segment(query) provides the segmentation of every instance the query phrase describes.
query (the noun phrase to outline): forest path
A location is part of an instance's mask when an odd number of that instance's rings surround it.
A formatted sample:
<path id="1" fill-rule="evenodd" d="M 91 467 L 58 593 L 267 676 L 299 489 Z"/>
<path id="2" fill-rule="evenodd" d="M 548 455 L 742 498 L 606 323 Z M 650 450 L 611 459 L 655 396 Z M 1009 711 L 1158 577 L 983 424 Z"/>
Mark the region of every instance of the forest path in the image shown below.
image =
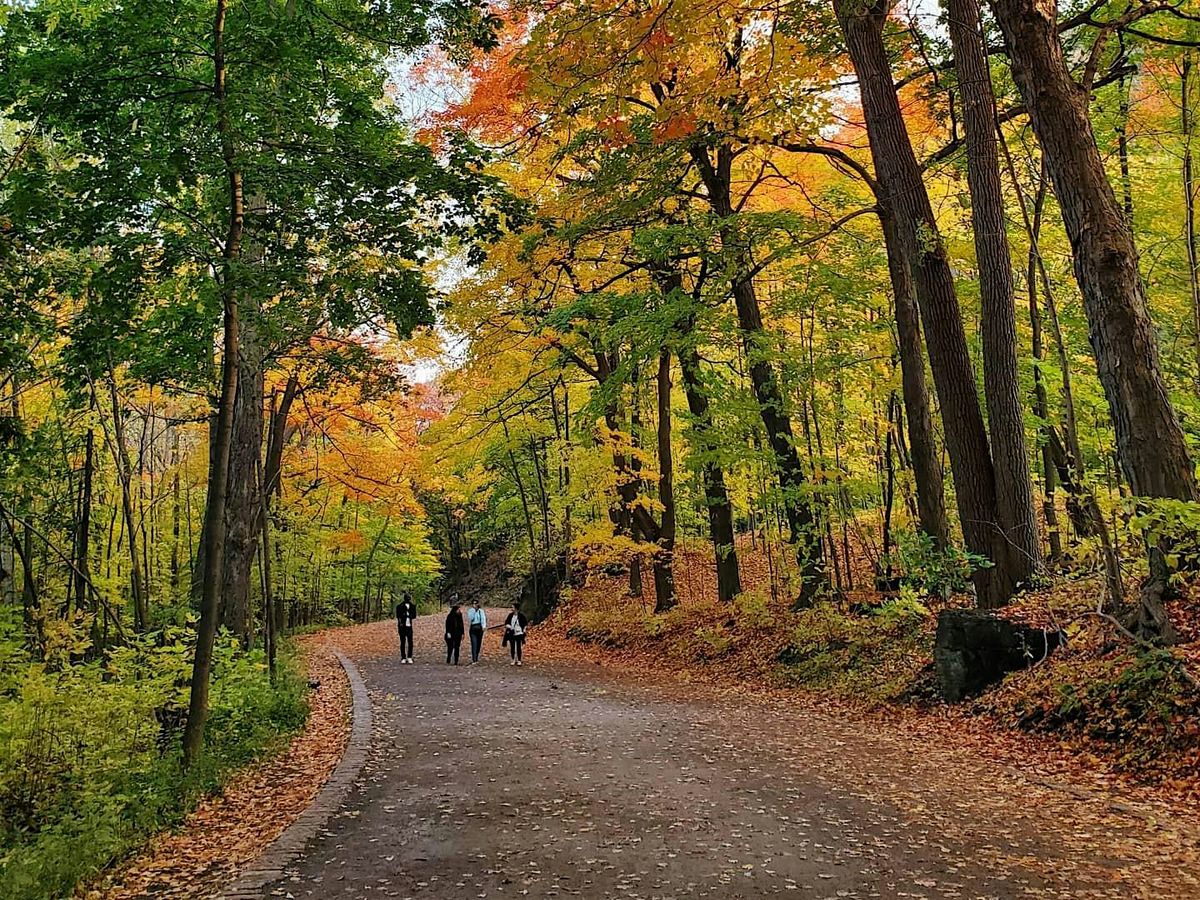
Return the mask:
<path id="1" fill-rule="evenodd" d="M 391 622 L 335 633 L 332 638 L 356 658 L 374 704 L 374 732 L 369 758 L 347 802 L 284 878 L 264 890 L 267 897 L 364 898 L 753 898 L 777 895 L 810 898 L 1200 897 L 1196 836 L 1190 824 L 1117 812 L 1100 797 L 1040 785 L 962 745 L 922 744 L 872 723 L 774 699 L 697 697 L 681 686 L 655 691 L 579 664 L 538 662 L 535 632 L 526 666 L 516 669 L 501 657 L 497 632 L 489 633 L 481 665 L 446 667 L 439 616 L 419 619 L 415 666 L 400 665 Z"/>

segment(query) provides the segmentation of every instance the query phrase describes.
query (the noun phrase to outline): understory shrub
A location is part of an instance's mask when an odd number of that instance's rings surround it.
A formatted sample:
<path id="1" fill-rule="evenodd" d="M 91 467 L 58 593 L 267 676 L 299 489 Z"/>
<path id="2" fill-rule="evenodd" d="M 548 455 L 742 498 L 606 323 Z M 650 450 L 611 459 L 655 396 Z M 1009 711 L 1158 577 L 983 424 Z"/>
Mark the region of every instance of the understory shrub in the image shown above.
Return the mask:
<path id="1" fill-rule="evenodd" d="M 883 604 L 865 615 L 848 614 L 828 602 L 797 613 L 789 644 L 778 654 L 786 680 L 797 685 L 881 702 L 895 699 L 908 692 L 929 659 L 932 648 L 929 612 L 908 588 L 899 597 Z"/>
<path id="2" fill-rule="evenodd" d="M 130 645 L 111 651 L 101 660 L 53 666 L 31 660 L 20 648 L 14 629 L 0 629 L 0 895 L 7 900 L 31 900 L 70 895 L 74 887 L 143 842 L 151 833 L 179 822 L 200 796 L 217 788 L 226 773 L 283 741 L 302 726 L 308 713 L 295 657 L 284 653 L 275 685 L 270 682 L 262 651 L 242 651 L 236 640 L 222 634 L 217 642 L 205 752 L 190 770 L 182 772 L 180 744 L 194 636 L 190 629 L 174 628 L 132 639 Z"/>

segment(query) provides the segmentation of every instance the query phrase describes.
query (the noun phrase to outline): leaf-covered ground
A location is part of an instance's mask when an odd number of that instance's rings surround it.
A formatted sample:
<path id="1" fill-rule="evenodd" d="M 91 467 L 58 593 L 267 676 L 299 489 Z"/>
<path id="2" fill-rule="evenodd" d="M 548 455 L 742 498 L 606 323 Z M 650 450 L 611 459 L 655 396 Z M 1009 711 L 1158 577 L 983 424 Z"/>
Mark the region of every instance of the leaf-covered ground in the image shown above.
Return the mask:
<path id="1" fill-rule="evenodd" d="M 310 719 L 304 731 L 294 739 L 285 752 L 243 772 L 226 786 L 223 792 L 202 802 L 179 831 L 160 836 L 142 853 L 108 876 L 104 883 L 84 892 L 84 896 L 109 900 L 134 900 L 138 898 L 190 898 L 211 896 L 229 881 L 238 868 L 254 858 L 304 810 L 340 759 L 348 732 L 348 683 L 323 633 L 302 639 L 310 679 L 320 684 L 309 693 Z"/>
<path id="2" fill-rule="evenodd" d="M 972 735 L 985 747 L 1014 747 L 1009 755 L 1021 759 L 1037 753 L 1045 766 L 1147 795 L 1186 801 L 1200 808 L 1200 692 L 1187 680 L 1200 671 L 1200 634 L 1191 623 L 1200 620 L 1200 584 L 1185 585 L 1167 608 L 1182 640 L 1167 651 L 1138 648 L 1094 610 L 1103 587 L 1095 576 L 1062 581 L 1022 596 L 1002 614 L 1035 626 L 1065 631 L 1066 645 L 972 702 L 950 708 L 938 702 L 931 664 L 937 612 L 945 606 L 970 603 L 967 597 L 884 604 L 868 572 L 855 573 L 857 588 L 840 601 L 797 612 L 789 608 L 785 597 L 770 599 L 763 556 L 741 546 L 746 592 L 729 605 L 716 603 L 710 551 L 686 547 L 676 555 L 679 605 L 668 614 L 655 617 L 649 577 L 643 597 L 629 597 L 623 577 L 592 573 L 542 628 L 541 643 L 562 657 L 583 658 L 609 669 L 736 690 L 765 691 L 797 701 L 844 706 L 888 722 L 939 723 Z"/>
<path id="3" fill-rule="evenodd" d="M 450 668 L 443 663 L 439 621 L 422 619 L 415 666 L 399 665 L 393 624 L 386 622 L 340 632 L 330 637 L 355 656 L 372 695 L 376 718 L 371 757 L 346 805 L 286 879 L 266 890 L 266 896 L 293 897 L 740 897 L 1193 897 L 1200 893 L 1200 839 L 1191 810 L 1122 791 L 1049 764 L 1048 752 L 1019 759 L 1020 740 L 1009 744 L 929 715 L 867 716 L 847 704 L 752 688 L 745 681 L 720 687 L 648 670 L 600 668 L 548 629 L 534 629 L 525 668 L 510 667 L 491 634 L 482 666 Z"/>

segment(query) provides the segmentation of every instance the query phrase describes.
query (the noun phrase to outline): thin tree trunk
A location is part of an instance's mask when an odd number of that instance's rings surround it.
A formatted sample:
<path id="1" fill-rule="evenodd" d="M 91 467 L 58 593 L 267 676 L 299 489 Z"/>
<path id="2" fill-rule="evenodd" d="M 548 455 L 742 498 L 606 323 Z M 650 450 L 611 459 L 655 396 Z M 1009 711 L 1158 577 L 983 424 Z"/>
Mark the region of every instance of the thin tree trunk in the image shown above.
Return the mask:
<path id="1" fill-rule="evenodd" d="M 660 352 L 657 379 L 657 443 L 659 474 L 659 498 L 663 508 L 657 539 L 658 547 L 653 562 L 656 597 L 655 614 L 664 613 L 677 604 L 673 565 L 676 534 L 676 513 L 673 484 L 672 426 L 671 405 L 671 353 L 665 346 Z"/>
<path id="2" fill-rule="evenodd" d="M 1034 362 L 1033 372 L 1034 388 L 1034 414 L 1040 423 L 1039 430 L 1042 435 L 1039 449 L 1043 478 L 1043 514 L 1046 524 L 1049 543 L 1049 559 L 1056 564 L 1063 555 L 1063 545 L 1056 504 L 1056 492 L 1057 474 L 1053 462 L 1048 433 L 1050 425 L 1048 393 L 1042 368 L 1046 358 L 1043 334 L 1041 313 L 1038 299 L 1038 256 L 1036 238 L 1030 244 L 1026 276 L 1027 282 L 1032 354 Z M 1035 206 L 1037 214 L 1034 219 L 1040 222 L 1040 208 L 1045 191 L 1040 191 Z"/>
<path id="3" fill-rule="evenodd" d="M 947 17 L 957 72 L 967 150 L 967 168 L 978 276 L 980 285 L 984 383 L 995 481 L 996 511 L 1000 527 L 996 577 L 1004 582 L 1001 593 L 1006 596 L 1020 586 L 1029 584 L 1041 565 L 1021 402 L 1016 346 L 1015 300 L 1011 259 L 1006 230 L 995 122 L 995 101 L 980 22 L 978 0 L 947 0 Z"/>
<path id="4" fill-rule="evenodd" d="M 77 607 L 81 609 L 91 609 L 95 612 L 95 607 L 85 602 L 89 580 L 88 573 L 90 546 L 91 517 L 93 497 L 94 449 L 94 431 L 89 427 L 85 436 L 84 465 L 75 543 L 74 580 L 74 591 Z"/>
<path id="5" fill-rule="evenodd" d="M 109 390 L 113 420 L 113 432 L 110 442 L 110 449 L 118 470 L 118 479 L 121 491 L 121 507 L 125 525 L 127 546 L 130 563 L 130 585 L 135 617 L 134 627 L 139 633 L 148 627 L 148 611 L 142 580 L 142 561 L 139 556 L 137 533 L 132 497 L 132 469 L 125 440 L 124 419 L 115 383 L 115 377 L 110 371 Z"/>
<path id="6" fill-rule="evenodd" d="M 916 485 L 918 518 L 921 530 L 932 538 L 937 548 L 944 549 L 949 543 L 949 528 L 944 497 L 944 477 L 934 432 L 931 402 L 926 382 L 924 350 L 920 331 L 921 325 L 910 272 L 901 247 L 894 215 L 888 207 L 881 205 L 879 215 L 883 233 L 894 303 L 905 415 L 908 429 L 911 464 Z"/>
<path id="7" fill-rule="evenodd" d="M 220 609 L 228 473 L 239 368 L 239 324 L 236 270 L 241 251 L 244 222 L 244 198 L 242 174 L 237 160 L 226 92 L 225 31 L 227 0 L 216 0 L 214 27 L 214 95 L 224 168 L 228 183 L 229 221 L 223 253 L 222 279 L 223 327 L 222 387 L 212 440 L 214 461 L 209 474 L 204 535 L 206 545 L 202 592 L 187 717 L 183 739 L 183 761 L 185 768 L 195 763 L 203 748 L 211 674 L 212 656 Z"/>
<path id="8" fill-rule="evenodd" d="M 753 275 L 754 267 L 750 246 L 732 219 L 734 213 L 731 190 L 733 154 L 728 144 L 721 144 L 716 150 L 714 163 L 704 145 L 693 146 L 689 154 L 697 165 L 712 211 L 723 221 L 719 229 L 722 246 L 734 269 L 731 286 L 752 387 L 776 466 L 791 542 L 795 550 L 801 582 L 797 606 L 808 606 L 828 587 L 819 525 L 812 511 L 809 490 L 794 440 L 792 425 L 775 369 L 767 356 L 769 349 Z"/>
<path id="9" fill-rule="evenodd" d="M 172 540 L 170 562 L 170 582 L 173 596 L 177 592 L 180 579 L 180 551 L 181 529 L 181 486 L 179 440 L 178 430 L 172 428 L 172 439 L 171 463 L 172 471 Z"/>
<path id="10" fill-rule="evenodd" d="M 1185 206 L 1185 235 L 1192 314 L 1193 335 L 1196 369 L 1196 383 L 1200 387 L 1200 241 L 1197 234 L 1196 219 L 1197 188 L 1194 169 L 1193 140 L 1195 129 L 1192 94 L 1192 76 L 1196 52 L 1190 49 L 1184 52 L 1180 73 L 1181 99 L 1181 127 L 1184 144 L 1182 171 Z"/>
<path id="11" fill-rule="evenodd" d="M 833 0 L 858 78 L 876 177 L 895 218 L 899 239 L 913 279 L 942 416 L 964 538 L 969 551 L 998 562 L 998 523 L 996 511 L 995 478 L 972 365 L 947 255 L 905 126 L 882 33 L 891 6 L 881 1 L 868 6 L 849 0 Z M 1008 585 L 990 568 L 979 568 L 972 574 L 979 602 L 986 607 L 999 606 L 1008 599 Z"/>
<path id="12" fill-rule="evenodd" d="M 716 566 L 718 599 L 722 602 L 729 602 L 742 591 L 732 509 L 726 485 L 724 469 L 717 457 L 717 439 L 708 397 L 701 382 L 699 355 L 694 345 L 686 343 L 677 351 L 685 394 L 694 423 L 689 435 L 693 453 L 701 458 L 701 478 L 704 495 L 703 499 L 709 523 L 710 538 L 714 548 Z"/>

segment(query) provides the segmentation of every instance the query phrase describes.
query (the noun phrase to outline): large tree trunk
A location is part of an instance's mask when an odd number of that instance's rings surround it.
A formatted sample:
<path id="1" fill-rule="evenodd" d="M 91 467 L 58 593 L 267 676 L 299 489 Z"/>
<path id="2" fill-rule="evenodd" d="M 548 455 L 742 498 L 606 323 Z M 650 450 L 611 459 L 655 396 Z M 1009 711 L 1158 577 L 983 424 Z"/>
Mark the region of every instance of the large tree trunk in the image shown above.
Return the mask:
<path id="1" fill-rule="evenodd" d="M 680 348 L 678 355 L 684 389 L 690 411 L 695 423 L 690 435 L 693 451 L 701 457 L 701 476 L 704 493 L 704 500 L 716 561 L 718 600 L 728 603 L 742 591 L 735 537 L 732 507 L 725 482 L 724 469 L 716 457 L 715 434 L 709 400 L 700 379 L 700 357 L 695 347 L 690 345 Z"/>
<path id="2" fill-rule="evenodd" d="M 1138 257 L 1131 227 L 1114 193 L 1097 146 L 1088 108 L 1089 94 L 1071 78 L 1057 31 L 1057 3 L 1032 0 L 990 0 L 1012 65 L 1014 77 L 1026 105 L 1053 184 L 1073 252 L 1075 273 L 1083 296 L 1092 346 L 1114 426 L 1121 465 L 1134 496 L 1194 500 L 1198 490 L 1185 440 L 1162 377 L 1158 347 L 1138 266 Z"/>
<path id="3" fill-rule="evenodd" d="M 1000 176 L 994 96 L 980 24 L 978 0 L 947 0 L 947 17 L 957 72 L 967 150 L 967 169 L 981 299 L 982 361 L 995 483 L 997 517 L 1001 528 L 996 577 L 1002 581 L 1005 594 L 1030 581 L 1040 567 L 1040 554 L 1022 410 L 1016 348 L 1015 300 L 1011 258 L 1006 232 L 1004 201 Z"/>
<path id="4" fill-rule="evenodd" d="M 852 0 L 833 0 L 857 75 L 876 176 L 884 196 L 890 198 L 900 241 L 915 287 L 943 421 L 965 543 L 970 551 L 997 562 L 998 527 L 993 466 L 975 384 L 975 379 L 948 259 L 905 127 L 882 34 L 889 7 L 880 1 L 869 7 Z M 1008 586 L 989 568 L 980 568 L 972 576 L 981 605 L 999 606 L 1008 599 Z"/>
<path id="5" fill-rule="evenodd" d="M 235 399 L 227 491 L 225 561 L 221 621 L 249 647 L 254 633 L 250 598 L 254 559 L 260 547 L 261 515 L 260 474 L 263 470 L 264 368 L 265 355 L 260 319 L 261 308 L 253 292 L 245 292 L 239 300 L 239 325 L 238 388 Z M 249 235 L 263 226 L 265 204 L 261 196 L 255 194 L 245 202 Z M 251 239 L 243 253 L 243 265 L 252 266 L 261 259 L 261 245 Z"/>
<path id="6" fill-rule="evenodd" d="M 653 560 L 653 569 L 656 595 L 655 614 L 664 613 L 677 604 L 673 566 L 676 531 L 676 513 L 673 486 L 672 422 L 671 409 L 671 354 L 665 346 L 660 352 L 656 388 L 658 421 L 657 426 L 657 447 L 659 471 L 659 498 L 663 508 L 657 538 L 658 547 Z"/>
<path id="7" fill-rule="evenodd" d="M 752 273 L 754 268 L 751 250 L 731 218 L 734 214 L 731 193 L 731 175 L 733 155 L 727 144 L 717 148 L 715 166 L 703 146 L 692 147 L 691 155 L 697 166 L 713 211 L 722 221 L 720 232 L 723 250 L 730 256 L 734 271 L 731 288 L 746 355 L 752 387 L 777 470 L 791 543 L 795 549 L 801 581 L 797 606 L 807 606 L 828 586 L 820 530 L 812 510 L 805 477 L 795 442 L 791 421 L 774 366 L 765 356 L 767 339 Z"/>
<path id="8" fill-rule="evenodd" d="M 894 215 L 889 207 L 881 202 L 879 215 L 883 232 L 894 302 L 904 407 L 908 429 L 910 459 L 916 484 L 918 517 L 921 530 L 932 538 L 936 546 L 944 549 L 949 543 L 949 525 L 945 506 L 944 477 L 934 432 L 931 404 L 925 377 L 925 359 L 920 331 L 921 325 L 910 272 L 901 248 Z"/>
<path id="9" fill-rule="evenodd" d="M 1113 423 L 1120 465 L 1134 496 L 1194 500 L 1199 497 L 1192 462 L 1162 374 L 1157 342 L 1138 265 L 1138 256 L 1131 224 L 1116 197 L 1101 159 L 1089 113 L 1089 93 L 1072 80 L 1057 30 L 1057 3 L 1032 0 L 990 0 L 1010 59 L 1015 80 L 1026 105 L 1053 184 L 1073 252 L 1074 266 L 1089 324 L 1089 335 Z M 1166 560 L 1161 549 L 1150 552 L 1150 576 L 1130 625 L 1143 638 L 1169 640 L 1171 629 L 1161 603 L 1169 587 Z"/>
<path id="10" fill-rule="evenodd" d="M 244 646 L 249 645 L 253 632 L 251 622 L 250 591 L 253 562 L 259 545 L 261 510 L 258 473 L 262 466 L 263 426 L 263 387 L 262 360 L 251 315 L 241 320 L 241 349 L 238 360 L 238 387 L 235 400 L 229 466 L 226 516 L 225 559 L 222 594 L 221 622 L 241 639 Z"/>
<path id="11" fill-rule="evenodd" d="M 221 394 L 211 440 L 213 464 L 210 468 L 204 528 L 205 551 L 202 593 L 190 690 L 188 714 L 183 737 L 183 763 L 187 768 L 196 761 L 203 748 L 211 674 L 213 649 L 220 609 L 227 488 L 233 426 L 233 411 L 237 390 L 239 351 L 238 291 L 236 270 L 241 252 L 244 223 L 244 198 L 242 174 L 237 161 L 226 93 L 225 36 L 227 0 L 216 0 L 214 23 L 214 92 L 224 168 L 228 183 L 229 220 L 220 275 L 223 301 L 223 345 Z"/>

